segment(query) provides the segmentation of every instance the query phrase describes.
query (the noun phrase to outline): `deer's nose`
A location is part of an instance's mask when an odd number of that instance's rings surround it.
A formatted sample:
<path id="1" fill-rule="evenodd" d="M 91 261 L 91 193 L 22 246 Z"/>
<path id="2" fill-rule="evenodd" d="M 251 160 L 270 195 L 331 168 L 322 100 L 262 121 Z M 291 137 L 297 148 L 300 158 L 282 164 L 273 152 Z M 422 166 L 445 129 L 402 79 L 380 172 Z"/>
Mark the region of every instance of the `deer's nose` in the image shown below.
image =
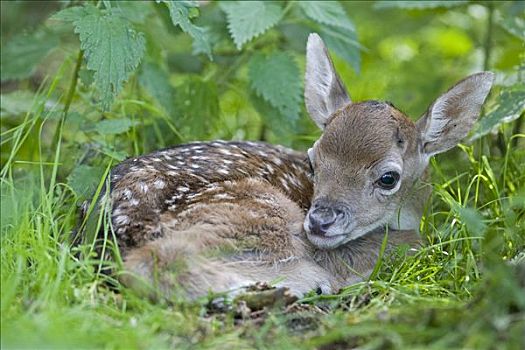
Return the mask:
<path id="1" fill-rule="evenodd" d="M 340 210 L 327 207 L 318 207 L 310 212 L 309 217 L 309 227 L 312 234 L 321 235 L 325 235 L 329 228 L 334 224 L 338 217 L 342 213 Z"/>

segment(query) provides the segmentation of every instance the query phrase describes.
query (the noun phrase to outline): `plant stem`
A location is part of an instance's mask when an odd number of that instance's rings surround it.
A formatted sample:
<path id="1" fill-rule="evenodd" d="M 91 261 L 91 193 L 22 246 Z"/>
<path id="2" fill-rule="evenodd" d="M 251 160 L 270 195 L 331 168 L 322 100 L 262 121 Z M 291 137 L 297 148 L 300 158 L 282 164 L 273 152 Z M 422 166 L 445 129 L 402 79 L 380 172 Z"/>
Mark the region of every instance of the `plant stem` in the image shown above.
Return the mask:
<path id="1" fill-rule="evenodd" d="M 69 110 L 76 90 L 80 67 L 82 63 L 83 59 L 83 52 L 79 50 L 74 71 L 67 95 L 64 103 L 64 107 L 62 116 L 55 130 L 52 143 L 51 148 L 55 150 L 54 159 L 54 165 L 52 169 L 52 174 L 50 180 L 49 193 L 50 199 L 53 192 L 57 174 L 58 172 L 58 164 L 60 157 L 60 142 L 62 137 L 62 133 Z"/>
<path id="2" fill-rule="evenodd" d="M 63 112 L 60 120 L 56 127 L 52 141 L 51 149 L 55 149 L 58 143 L 59 139 L 59 134 L 66 120 L 76 89 L 79 73 L 80 68 L 83 60 L 83 53 L 80 49 L 77 58 L 75 68 L 73 74 L 67 94 L 65 99 Z"/>
<path id="3" fill-rule="evenodd" d="M 484 59 L 483 68 L 485 71 L 489 69 L 490 65 L 490 61 L 492 50 L 492 37 L 494 17 L 494 6 L 490 1 L 487 5 L 488 13 L 487 28 L 484 45 Z"/>
<path id="4" fill-rule="evenodd" d="M 490 60 L 492 52 L 492 36 L 494 20 L 494 5 L 489 1 L 486 6 L 487 6 L 488 12 L 487 26 L 484 45 L 484 55 L 483 70 L 486 71 L 490 69 Z M 502 131 L 500 131 L 497 136 L 496 145 L 502 156 L 507 152 L 506 143 L 504 139 L 504 135 Z"/>

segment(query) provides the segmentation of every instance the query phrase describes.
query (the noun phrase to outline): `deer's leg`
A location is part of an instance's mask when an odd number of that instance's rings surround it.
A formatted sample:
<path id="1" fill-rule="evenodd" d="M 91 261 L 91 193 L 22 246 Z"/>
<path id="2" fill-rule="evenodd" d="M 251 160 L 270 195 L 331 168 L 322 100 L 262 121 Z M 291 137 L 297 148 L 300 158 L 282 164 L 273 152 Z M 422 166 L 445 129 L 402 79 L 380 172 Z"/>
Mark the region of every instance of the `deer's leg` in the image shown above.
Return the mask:
<path id="1" fill-rule="evenodd" d="M 266 182 L 250 179 L 223 183 L 201 196 L 198 202 L 188 206 L 187 210 L 173 215 L 168 212 L 161 215 L 160 219 L 165 235 L 139 248 L 132 249 L 125 258 L 125 266 L 127 270 L 140 277 L 153 289 L 165 296 L 171 296 L 179 285 L 191 299 L 206 294 L 211 290 L 223 292 L 258 282 L 270 282 L 277 279 L 282 279 L 281 285 L 290 287 L 294 293 L 301 295 L 312 289 L 320 288 L 326 291 L 329 287 L 327 273 L 314 262 L 306 259 L 306 250 L 302 228 L 304 213 L 296 204 Z M 134 287 L 136 280 L 124 278 L 123 282 Z"/>

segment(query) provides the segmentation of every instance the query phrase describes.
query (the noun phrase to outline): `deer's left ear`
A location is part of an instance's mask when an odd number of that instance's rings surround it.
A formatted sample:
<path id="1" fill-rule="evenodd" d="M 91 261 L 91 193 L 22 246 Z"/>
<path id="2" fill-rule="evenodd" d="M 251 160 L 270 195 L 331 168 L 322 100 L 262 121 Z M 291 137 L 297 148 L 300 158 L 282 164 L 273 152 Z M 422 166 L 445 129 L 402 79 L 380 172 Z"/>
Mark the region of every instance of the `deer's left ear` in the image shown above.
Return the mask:
<path id="1" fill-rule="evenodd" d="M 468 133 L 480 114 L 481 108 L 492 86 L 494 75 L 492 72 L 482 72 L 470 76 L 461 81 L 440 97 L 432 104 L 426 114 L 416 123 L 420 136 L 423 153 L 428 156 L 443 152 L 457 145 Z"/>

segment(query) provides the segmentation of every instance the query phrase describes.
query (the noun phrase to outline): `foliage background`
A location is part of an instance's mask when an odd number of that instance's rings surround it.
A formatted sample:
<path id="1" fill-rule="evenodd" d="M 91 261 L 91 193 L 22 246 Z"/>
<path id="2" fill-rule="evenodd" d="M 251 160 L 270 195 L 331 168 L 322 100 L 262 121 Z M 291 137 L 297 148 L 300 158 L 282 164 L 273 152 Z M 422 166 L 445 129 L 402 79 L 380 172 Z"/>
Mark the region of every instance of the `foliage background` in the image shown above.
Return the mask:
<path id="1" fill-rule="evenodd" d="M 188 346 L 195 343 L 211 347 L 232 344 L 249 347 L 266 345 L 315 347 L 338 346 L 396 347 L 429 344 L 457 347 L 491 346 L 500 342 L 519 348 L 524 317 L 523 278 L 516 277 L 523 259 L 525 183 L 523 128 L 525 97 L 525 4 L 519 1 L 331 2 L 49 1 L 2 2 L 1 21 L 2 305 L 2 344 L 11 347 L 33 346 L 64 347 L 75 345 L 115 348 Z M 355 286 L 326 301 L 312 296 L 310 304 L 329 303 L 336 311 L 313 317 L 317 326 L 300 336 L 288 328 L 286 315 L 275 312 L 261 327 L 237 326 L 232 318 L 202 322 L 203 305 L 158 306 L 135 298 L 125 290 L 107 291 L 99 268 L 103 262 L 77 259 L 78 248 L 69 246 L 69 235 L 75 224 L 78 204 L 92 195 L 108 169 L 126 157 L 193 140 L 224 139 L 262 140 L 305 150 L 321 133 L 306 115 L 302 98 L 305 42 L 309 32 L 319 32 L 327 44 L 353 100 L 387 99 L 416 120 L 436 97 L 466 75 L 485 69 L 497 72 L 496 84 L 469 144 L 441 156 L 433 164 L 435 194 L 421 229 L 432 245 L 427 255 L 402 259 L 394 268 L 385 263 L 369 282 Z M 409 334 L 419 324 L 418 337 Z"/>

